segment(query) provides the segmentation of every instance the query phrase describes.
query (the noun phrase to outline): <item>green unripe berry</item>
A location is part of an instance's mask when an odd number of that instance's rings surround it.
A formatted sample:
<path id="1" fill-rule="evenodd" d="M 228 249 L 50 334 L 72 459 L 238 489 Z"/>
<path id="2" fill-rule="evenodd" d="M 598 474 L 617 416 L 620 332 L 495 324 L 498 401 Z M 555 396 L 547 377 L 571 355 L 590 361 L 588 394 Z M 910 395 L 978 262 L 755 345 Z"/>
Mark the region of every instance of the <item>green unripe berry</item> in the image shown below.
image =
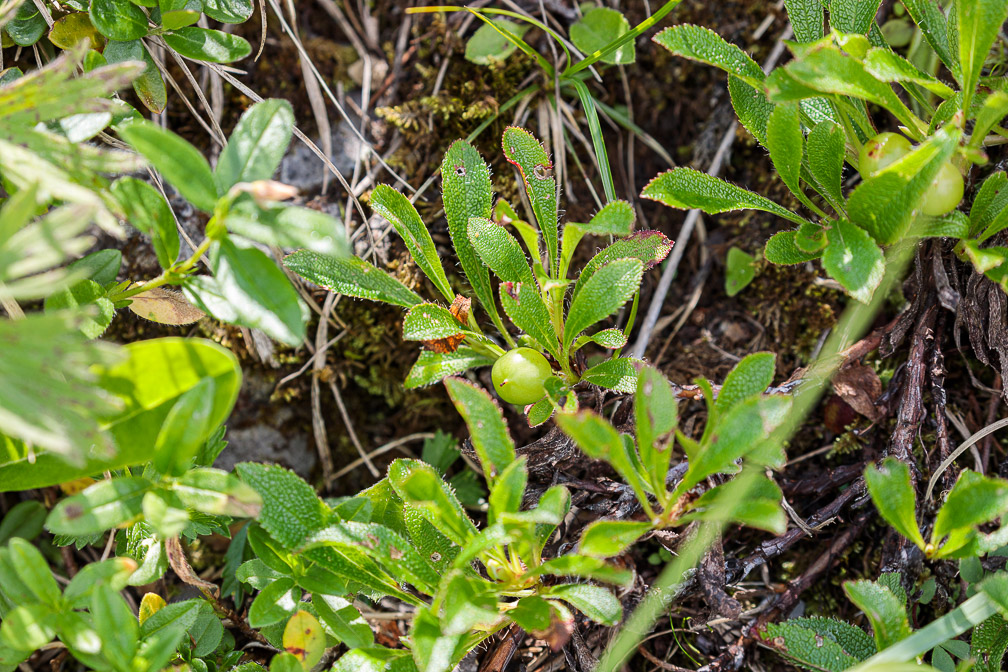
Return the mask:
<path id="1" fill-rule="evenodd" d="M 896 133 L 886 132 L 874 137 L 862 146 L 859 157 L 859 172 L 863 178 L 868 178 L 909 153 L 911 149 L 911 143 L 903 136 Z"/>
<path id="2" fill-rule="evenodd" d="M 492 368 L 492 380 L 496 391 L 503 400 L 509 403 L 522 406 L 536 402 L 545 395 L 544 382 L 552 373 L 551 366 L 541 353 L 531 348 L 520 347 L 508 351 L 495 362 Z"/>
<path id="3" fill-rule="evenodd" d="M 931 216 L 940 216 L 948 213 L 955 209 L 963 199 L 964 191 L 964 181 L 961 174 L 951 161 L 945 161 L 920 202 L 921 213 Z"/>

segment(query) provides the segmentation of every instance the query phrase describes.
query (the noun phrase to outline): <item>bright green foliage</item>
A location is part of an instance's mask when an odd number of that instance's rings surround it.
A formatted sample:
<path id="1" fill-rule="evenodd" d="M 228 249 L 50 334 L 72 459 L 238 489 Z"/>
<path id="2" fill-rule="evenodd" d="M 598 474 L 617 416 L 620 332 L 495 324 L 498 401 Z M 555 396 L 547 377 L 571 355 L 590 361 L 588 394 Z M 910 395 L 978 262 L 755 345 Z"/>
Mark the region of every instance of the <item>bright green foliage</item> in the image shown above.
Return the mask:
<path id="1" fill-rule="evenodd" d="M 630 25 L 626 18 L 617 10 L 605 7 L 594 7 L 585 12 L 583 17 L 570 26 L 570 41 L 581 51 L 588 54 L 601 50 L 630 31 Z M 633 63 L 635 59 L 635 44 L 631 41 L 604 55 L 601 60 L 606 63 L 616 65 Z"/>
<path id="2" fill-rule="evenodd" d="M 1003 2 L 972 0 L 964 6 L 917 0 L 902 3 L 935 53 L 956 79 L 958 92 L 932 72 L 892 51 L 874 20 L 879 2 L 788 0 L 786 4 L 796 40 L 790 47 L 794 58 L 766 75 L 746 53 L 705 28 L 689 25 L 668 27 L 653 39 L 676 55 L 718 67 L 727 73 L 731 100 L 741 123 L 768 151 L 781 180 L 816 219 L 808 219 L 739 187 L 688 168 L 678 168 L 656 177 L 641 194 L 677 208 L 697 208 L 712 215 L 742 208 L 762 210 L 827 234 L 813 239 L 796 232 L 782 232 L 770 237 L 763 255 L 774 264 L 796 264 L 821 258 L 824 269 L 856 299 L 867 304 L 885 273 L 884 253 L 879 246 L 892 245 L 907 237 L 963 236 L 955 212 L 964 195 L 963 178 L 970 164 L 987 161 L 980 149 L 1008 112 L 1008 95 L 980 86 L 980 73 L 1008 9 Z M 994 248 L 981 249 L 975 240 L 963 240 L 955 251 L 996 282 L 1008 288 L 1008 273 L 1003 268 L 1004 251 Z M 903 135 L 884 133 L 875 137 L 875 128 L 885 125 L 868 117 L 868 103 L 884 109 L 900 124 Z M 864 181 L 845 198 L 841 186 L 845 161 L 860 170 Z M 824 31 L 824 7 L 829 6 L 830 32 Z M 963 132 L 971 121 L 973 134 L 967 139 Z M 913 99 L 913 110 L 904 103 L 904 98 Z M 819 200 L 804 191 L 810 186 Z"/>
<path id="3" fill-rule="evenodd" d="M 763 636 L 773 648 L 794 663 L 806 669 L 842 672 L 875 653 L 876 647 L 870 636 L 859 628 L 839 620 L 820 617 L 793 618 L 781 623 L 769 623 Z"/>
<path id="4" fill-rule="evenodd" d="M 756 273 L 756 258 L 737 247 L 732 246 L 726 256 L 725 287 L 726 295 L 731 296 L 736 295 L 752 282 Z"/>
<path id="5" fill-rule="evenodd" d="M 865 482 L 875 504 L 883 518 L 901 534 L 912 541 L 919 547 L 924 548 L 924 542 L 916 520 L 916 498 L 911 484 L 909 470 L 907 466 L 895 458 L 887 458 L 879 468 L 870 465 L 865 471 Z"/>
<path id="6" fill-rule="evenodd" d="M 595 328 L 623 308 L 638 292 L 645 271 L 664 260 L 673 242 L 657 231 L 633 232 L 634 210 L 628 202 L 612 200 L 585 223 L 569 223 L 559 235 L 557 187 L 545 148 L 524 129 L 507 128 L 502 139 L 505 157 L 517 168 L 532 207 L 532 223 L 525 221 L 502 199 L 493 209 L 489 168 L 472 146 L 461 140 L 452 144 L 442 161 L 443 201 L 451 240 L 475 299 L 497 329 L 500 340 L 483 332 L 472 300 L 456 294 L 448 281 L 427 228 L 405 196 L 382 184 L 372 192 L 371 204 L 404 239 L 415 262 L 451 307 L 427 302 L 390 275 L 356 258 L 333 259 L 322 253 L 303 249 L 285 258 L 286 266 L 306 279 L 338 293 L 390 303 L 409 309 L 403 321 L 404 338 L 424 342 L 425 347 L 407 378 L 406 387 L 420 387 L 479 366 L 492 364 L 522 346 L 535 353 L 530 386 L 519 394 L 500 393 L 504 401 L 529 406 L 536 424 L 546 421 L 570 394 L 549 395 L 544 381 L 555 376 L 559 392 L 583 381 L 616 391 L 633 392 L 637 373 L 629 359 L 605 360 L 583 371 L 578 369 L 573 353 L 591 343 L 613 350 L 624 346 L 637 308 L 634 302 L 626 328 Z M 569 269 L 579 243 L 586 235 L 621 236 L 592 258 L 581 271 Z M 504 323 L 497 308 L 498 299 L 505 315 L 522 334 L 514 335 Z M 498 385 L 506 376 L 496 367 L 493 376 Z M 499 280 L 498 296 L 494 296 L 491 273 Z"/>
<path id="7" fill-rule="evenodd" d="M 495 62 L 505 61 L 518 47 L 504 34 L 503 30 L 519 39 L 527 32 L 530 26 L 524 23 L 520 24 L 501 18 L 496 18 L 489 20 L 478 28 L 466 43 L 465 58 L 470 62 L 482 65 L 489 65 Z"/>
<path id="8" fill-rule="evenodd" d="M 665 480 L 673 454 L 671 434 L 677 429 L 676 401 L 668 382 L 657 372 L 644 366 L 637 378 L 635 402 L 635 436 L 622 435 L 604 419 L 589 411 L 559 413 L 557 422 L 587 456 L 608 462 L 633 489 L 642 507 L 652 519 L 650 524 L 659 529 L 693 519 L 725 519 L 772 530 L 782 530 L 786 523 L 780 504 L 780 490 L 766 478 L 748 493 L 714 489 L 697 499 L 687 494 L 712 473 L 736 473 L 739 469 L 736 461 L 743 458 L 755 464 L 775 467 L 782 464 L 779 447 L 774 448 L 773 430 L 782 422 L 791 400 L 778 396 L 762 397 L 774 374 L 774 357 L 767 352 L 746 357 L 728 376 L 717 401 L 707 397 L 709 420 L 699 443 L 678 433 L 679 442 L 689 460 L 689 467 L 676 486 L 670 490 Z M 604 557 L 619 552 L 648 528 L 613 524 L 612 530 L 597 523 L 585 530 L 581 543 L 583 552 Z M 648 495 L 655 497 L 660 510 L 654 511 Z"/>

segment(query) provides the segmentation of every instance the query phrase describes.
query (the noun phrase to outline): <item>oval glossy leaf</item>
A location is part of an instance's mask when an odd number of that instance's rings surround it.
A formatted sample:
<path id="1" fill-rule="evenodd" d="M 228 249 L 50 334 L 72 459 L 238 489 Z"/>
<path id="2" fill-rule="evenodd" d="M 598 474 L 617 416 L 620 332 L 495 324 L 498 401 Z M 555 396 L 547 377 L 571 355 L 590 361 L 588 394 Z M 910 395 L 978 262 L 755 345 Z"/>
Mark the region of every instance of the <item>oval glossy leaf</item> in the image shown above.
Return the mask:
<path id="1" fill-rule="evenodd" d="M 110 39 L 120 41 L 137 40 L 147 35 L 148 29 L 148 19 L 141 9 L 128 0 L 91 0 L 89 11 L 91 22 L 97 30 Z"/>
<path id="2" fill-rule="evenodd" d="M 617 521 L 597 520 L 586 527 L 580 539 L 579 552 L 585 555 L 602 558 L 612 557 L 621 553 L 643 535 L 651 529 L 652 525 L 647 521 Z"/>
<path id="3" fill-rule="evenodd" d="M 246 57 L 251 53 L 251 45 L 242 37 L 219 31 L 193 26 L 187 26 L 165 34 L 163 37 L 167 45 L 181 55 L 194 60 L 221 63 L 230 63 Z"/>
<path id="4" fill-rule="evenodd" d="M 192 204 L 205 212 L 213 212 L 217 199 L 217 194 L 214 184 L 213 175 L 205 158 L 197 149 L 174 133 L 146 121 L 135 121 L 118 129 L 122 138 L 141 154 Z"/>
<path id="5" fill-rule="evenodd" d="M 214 173 L 214 181 L 220 194 L 225 194 L 237 183 L 269 179 L 273 177 L 289 145 L 293 131 L 294 115 L 290 103 L 284 100 L 270 99 L 254 105 L 242 115 L 219 158 Z"/>

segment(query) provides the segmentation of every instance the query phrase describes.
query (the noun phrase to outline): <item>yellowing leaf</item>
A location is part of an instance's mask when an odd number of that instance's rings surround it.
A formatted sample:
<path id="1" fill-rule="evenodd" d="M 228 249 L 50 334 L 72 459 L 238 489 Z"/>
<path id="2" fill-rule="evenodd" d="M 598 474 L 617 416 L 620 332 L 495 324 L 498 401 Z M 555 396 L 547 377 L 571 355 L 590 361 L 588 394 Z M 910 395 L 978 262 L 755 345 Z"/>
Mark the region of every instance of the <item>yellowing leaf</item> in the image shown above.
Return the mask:
<path id="1" fill-rule="evenodd" d="M 159 595 L 155 593 L 146 593 L 142 599 L 139 609 L 139 623 L 142 624 L 151 616 L 163 608 L 166 604 L 165 600 Z"/>
<path id="2" fill-rule="evenodd" d="M 325 635 L 321 625 L 316 618 L 306 611 L 300 610 L 291 617 L 284 630 L 282 642 L 285 651 L 292 654 L 299 659 L 306 670 L 311 669 L 321 658 L 325 649 Z"/>

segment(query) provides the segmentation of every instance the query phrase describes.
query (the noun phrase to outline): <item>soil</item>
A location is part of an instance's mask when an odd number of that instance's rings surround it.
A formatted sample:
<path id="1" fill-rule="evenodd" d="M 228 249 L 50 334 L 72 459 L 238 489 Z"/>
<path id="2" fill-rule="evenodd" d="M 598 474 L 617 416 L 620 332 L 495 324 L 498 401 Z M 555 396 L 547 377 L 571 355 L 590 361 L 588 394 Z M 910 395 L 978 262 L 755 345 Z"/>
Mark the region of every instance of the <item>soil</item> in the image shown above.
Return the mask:
<path id="1" fill-rule="evenodd" d="M 800 614 L 831 615 L 859 622 L 858 612 L 845 597 L 841 582 L 899 570 L 912 597 L 927 577 L 919 561 L 899 560 L 899 540 L 875 515 L 859 478 L 866 464 L 897 450 L 909 450 L 921 463 L 933 463 L 946 431 L 935 410 L 946 407 L 971 433 L 1003 413 L 997 342 L 973 349 L 966 323 L 956 339 L 956 313 L 936 306 L 931 260 L 943 258 L 965 301 L 974 296 L 972 324 L 982 333 L 1005 331 L 970 282 L 970 273 L 936 244 L 926 244 L 907 283 L 874 325 L 887 326 L 909 305 L 908 337 L 864 352 L 863 363 L 884 383 L 876 417 L 866 417 L 834 393 L 820 404 L 788 446 L 789 463 L 776 477 L 797 516 L 817 529 L 776 544 L 769 533 L 731 527 L 697 582 L 665 614 L 629 669 L 790 669 L 779 655 L 748 640 L 736 662 L 743 628 Z M 247 382 L 228 432 L 227 460 L 272 460 L 290 466 L 315 483 L 324 496 L 351 495 L 376 480 L 364 465 L 326 483 L 321 450 L 338 470 L 359 456 L 347 424 L 365 452 L 410 435 L 443 430 L 465 440 L 466 429 L 440 385 L 409 392 L 401 385 L 420 349 L 401 339 L 401 310 L 343 297 L 333 310 L 327 336 L 336 338 L 316 375 L 320 391 L 313 392 L 309 350 L 261 346 L 248 331 L 201 322 L 195 332 L 231 346 L 242 359 Z M 473 143 L 492 166 L 496 191 L 514 204 L 520 200 L 514 174 L 501 155 L 499 135 L 514 122 L 545 138 L 536 110 L 544 94 L 536 94 L 517 120 L 514 108 L 494 117 L 517 90 L 543 79 L 535 63 L 519 54 L 496 66 L 477 66 L 464 60 L 465 39 L 479 24 L 461 14 L 405 16 L 403 7 L 420 3 L 374 0 L 367 29 L 353 2 L 340 3 L 355 34 L 352 41 L 318 2 L 296 2 L 298 25 L 307 51 L 330 85 L 354 101 L 355 39 L 389 66 L 370 96 L 365 133 L 388 164 L 416 188 L 435 175 L 448 144 L 494 118 Z M 724 292 L 724 256 L 733 245 L 760 258 L 764 241 L 787 223 L 764 213 L 743 212 L 705 218 L 687 248 L 645 356 L 678 386 L 702 377 L 720 383 L 739 358 L 764 349 L 776 353 L 778 385 L 807 365 L 848 301 L 816 266 L 776 267 L 760 262 L 754 283 L 732 298 Z M 636 41 L 637 61 L 621 69 L 601 68 L 602 82 L 588 82 L 601 103 L 631 109 L 635 122 L 678 163 L 706 170 L 733 116 L 721 72 L 673 57 L 648 39 L 655 29 Z M 763 62 L 787 24 L 781 2 L 740 0 L 711 3 L 683 3 L 661 25 L 688 22 L 710 27 Z M 686 214 L 636 197 L 648 180 L 669 166 L 653 149 L 621 128 L 604 127 L 617 193 L 638 207 L 640 228 L 656 229 L 675 239 Z M 265 51 L 255 63 L 243 63 L 245 83 L 264 97 L 285 97 L 294 104 L 299 127 L 314 139 L 319 133 L 293 44 L 270 14 Z M 578 620 L 578 637 L 556 654 L 530 636 L 521 642 L 509 670 L 586 669 L 584 661 L 601 652 L 613 631 Z M 796 206 L 761 147 L 740 128 L 722 176 L 790 207 Z M 910 432 L 910 444 L 898 445 L 897 421 L 910 389 L 907 370 L 920 362 L 915 345 L 926 349 L 931 364 L 944 353 L 945 382 L 915 390 L 925 411 Z M 401 243 L 353 211 L 348 219 L 359 241 L 377 237 L 376 261 L 429 297 Z M 601 182 L 583 145 L 572 141 L 567 160 L 570 178 L 561 195 L 567 221 L 586 221 L 598 207 L 572 159 L 575 154 L 598 190 Z M 620 561 L 637 570 L 636 584 L 620 598 L 631 611 L 662 568 L 676 542 L 653 537 Z M 333 179 L 321 193 L 322 164 L 297 148 L 298 160 L 286 166 L 313 205 L 342 214 L 348 197 Z M 562 463 L 529 483 L 540 490 L 554 482 L 590 482 L 614 476 L 603 467 L 580 461 Z M 562 541 L 574 542 L 583 524 L 612 510 L 617 498 L 572 487 L 580 513 Z M 416 204 L 437 242 L 451 258 L 437 179 Z M 938 572 L 938 595 L 913 613 L 918 624 L 945 612 L 960 588 L 947 566 Z M 166 113 L 168 125 L 213 153 L 214 147 L 183 105 L 173 100 Z M 993 437 L 978 444 L 986 474 L 1008 472 L 1005 444 Z M 329 107 L 337 142 L 334 162 L 353 173 L 353 136 Z M 118 320 L 114 338 L 125 341 L 171 331 L 126 315 Z M 530 429 L 518 412 L 506 414 L 518 445 L 550 440 L 549 428 Z M 250 101 L 225 85 L 226 101 L 221 123 L 226 133 Z M 703 403 L 687 401 L 679 408 L 686 434 L 703 424 Z M 150 256 L 131 241 L 127 250 L 131 274 L 150 274 Z M 573 11 L 568 0 L 541 2 L 551 19 L 566 27 Z M 419 454 L 420 443 L 412 441 L 372 459 L 379 470 L 406 451 Z M 650 303 L 661 268 L 647 273 L 641 295 L 642 312 Z M 621 2 L 632 25 L 645 18 L 645 1 Z M 329 445 L 321 445 L 312 424 L 313 393 Z M 259 13 L 236 31 L 258 44 Z M 551 53 L 544 35 L 533 30 L 526 38 L 544 54 Z M 587 128 L 576 96 L 569 101 L 583 131 Z M 377 182 L 396 183 L 386 171 L 375 170 Z M 539 16 L 539 1 L 516 4 Z M 320 307 L 326 293 L 306 288 Z M 475 377 L 489 389 L 489 370 Z"/>

